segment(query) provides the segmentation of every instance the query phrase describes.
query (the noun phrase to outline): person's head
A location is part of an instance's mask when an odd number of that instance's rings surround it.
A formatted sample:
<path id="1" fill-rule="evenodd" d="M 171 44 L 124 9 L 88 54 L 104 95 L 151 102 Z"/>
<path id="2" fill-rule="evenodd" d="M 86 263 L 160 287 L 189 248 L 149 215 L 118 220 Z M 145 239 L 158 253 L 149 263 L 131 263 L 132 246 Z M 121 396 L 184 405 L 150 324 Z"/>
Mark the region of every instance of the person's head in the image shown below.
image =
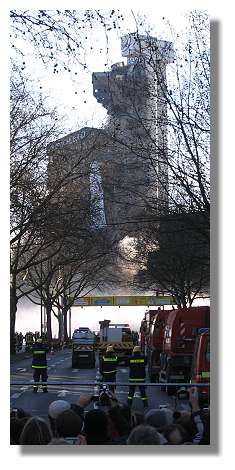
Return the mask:
<path id="1" fill-rule="evenodd" d="M 186 422 L 191 420 L 191 412 L 186 410 L 182 410 L 178 411 L 175 411 L 173 414 L 173 421 L 176 422 L 179 418 L 183 418 L 185 422 Z"/>
<path id="2" fill-rule="evenodd" d="M 158 433 L 154 427 L 147 425 L 139 425 L 134 428 L 131 432 L 127 440 L 127 445 L 159 445 L 161 442 L 160 434 Z"/>
<path id="3" fill-rule="evenodd" d="M 129 435 L 131 428 L 130 424 L 124 416 L 120 407 L 116 406 L 117 407 L 111 407 L 108 411 L 108 416 L 111 422 L 111 430 L 112 428 L 114 432 L 117 432 L 120 437 Z"/>
<path id="4" fill-rule="evenodd" d="M 31 417 L 25 424 L 20 437 L 19 443 L 22 445 L 44 445 L 48 444 L 51 440 L 52 436 L 50 429 L 47 423 L 43 418 L 37 417 Z"/>
<path id="5" fill-rule="evenodd" d="M 122 414 L 128 423 L 131 425 L 131 409 L 129 405 L 128 407 L 128 405 L 124 403 L 121 403 L 119 404 Z"/>
<path id="6" fill-rule="evenodd" d="M 209 445 L 210 443 L 210 410 L 206 410 L 208 411 L 203 411 L 203 415 L 204 431 L 203 436 L 200 442 L 200 444 Z"/>
<path id="7" fill-rule="evenodd" d="M 57 436 L 66 438 L 67 437 L 76 437 L 81 432 L 82 426 L 82 420 L 72 409 L 65 411 L 58 415 L 55 421 L 55 425 Z"/>
<path id="8" fill-rule="evenodd" d="M 164 436 L 167 440 L 169 444 L 174 445 L 179 445 L 184 443 L 187 439 L 186 433 L 184 429 L 181 425 L 177 424 L 171 424 L 173 425 L 166 426 L 164 430 Z"/>
<path id="9" fill-rule="evenodd" d="M 133 354 L 140 354 L 141 350 L 140 346 L 136 345 L 133 349 Z"/>
<path id="10" fill-rule="evenodd" d="M 186 439 L 190 441 L 191 440 L 192 440 L 197 431 L 197 430 L 196 426 L 191 417 L 191 413 L 186 411 L 182 410 L 179 414 L 178 418 L 177 415 L 174 415 L 174 424 L 177 424 L 184 428 L 184 430 L 186 434 Z"/>
<path id="11" fill-rule="evenodd" d="M 84 412 L 83 408 L 75 403 L 71 403 L 70 405 L 70 409 L 76 413 L 81 419 L 83 422 L 84 418 Z"/>
<path id="12" fill-rule="evenodd" d="M 136 411 L 131 413 L 131 424 L 132 428 L 141 424 L 144 424 L 145 422 L 145 417 L 143 412 L 139 411 Z"/>
<path id="13" fill-rule="evenodd" d="M 31 417 L 31 415 L 23 409 L 21 408 L 12 408 L 10 412 L 10 416 L 11 418 L 15 417 L 19 419 L 27 417 L 27 418 Z"/>
<path id="14" fill-rule="evenodd" d="M 19 439 L 22 431 L 25 424 L 24 420 L 16 417 L 12 417 L 11 419 L 10 417 L 10 443 L 13 444 L 19 444 Z"/>
<path id="15" fill-rule="evenodd" d="M 67 411 L 71 409 L 70 403 L 65 400 L 56 400 L 50 403 L 48 410 L 48 416 L 52 432 L 55 437 L 56 433 L 55 421 L 58 416 L 65 411 Z"/>
<path id="16" fill-rule="evenodd" d="M 86 437 L 87 444 L 105 444 L 109 440 L 108 431 L 108 419 L 106 413 L 102 410 L 96 409 L 98 410 L 92 410 L 88 412 L 85 416 L 84 423 L 84 433 Z"/>
<path id="17" fill-rule="evenodd" d="M 163 409 L 152 409 L 148 411 L 145 415 L 145 423 L 149 425 L 154 427 L 158 432 L 162 432 L 165 426 L 173 423 L 173 411 L 169 409 L 165 408 Z"/>

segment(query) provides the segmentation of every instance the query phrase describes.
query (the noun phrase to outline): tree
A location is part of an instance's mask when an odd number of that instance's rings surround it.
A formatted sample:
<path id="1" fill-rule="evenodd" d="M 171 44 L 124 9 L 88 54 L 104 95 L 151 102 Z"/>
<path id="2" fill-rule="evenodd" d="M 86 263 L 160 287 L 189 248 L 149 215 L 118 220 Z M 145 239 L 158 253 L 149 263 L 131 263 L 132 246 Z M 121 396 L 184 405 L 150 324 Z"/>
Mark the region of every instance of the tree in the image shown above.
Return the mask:
<path id="1" fill-rule="evenodd" d="M 67 340 L 67 313 L 70 307 L 72 307 L 77 298 L 85 295 L 104 284 L 106 279 L 108 266 L 113 264 L 111 255 L 116 245 L 115 243 L 111 246 L 105 232 L 91 231 L 85 231 L 84 226 L 79 229 L 79 225 L 72 219 L 63 231 L 63 245 L 56 255 L 48 256 L 48 260 L 42 263 L 40 267 L 34 266 L 28 271 L 27 282 L 28 286 L 32 286 L 34 290 L 25 294 L 33 303 L 40 304 L 41 300 L 46 309 L 47 325 L 47 335 L 50 343 L 52 337 L 51 324 L 51 315 L 52 311 L 58 320 L 59 328 L 59 340 L 64 336 Z"/>
<path id="2" fill-rule="evenodd" d="M 33 269 L 39 273 L 42 265 L 50 261 L 50 259 L 63 253 L 62 249 L 68 237 L 66 230 L 73 223 L 72 233 L 84 241 L 89 233 L 93 231 L 91 221 L 95 211 L 91 215 L 89 195 L 78 191 L 76 198 L 69 198 L 74 188 L 83 187 L 89 178 L 91 170 L 87 162 L 92 149 L 85 149 L 80 140 L 76 151 L 71 143 L 65 146 L 66 156 L 60 149 L 57 160 L 56 175 L 51 168 L 51 162 L 52 156 L 48 158 L 47 151 L 48 144 L 61 134 L 61 127 L 58 123 L 55 111 L 46 106 L 46 100 L 40 95 L 35 97 L 28 83 L 21 79 L 15 70 L 12 76 L 11 93 L 11 346 L 14 352 L 14 331 L 17 303 L 20 298 L 36 289 L 42 290 L 42 277 L 37 276 L 37 283 L 28 284 L 29 272 Z M 61 161 L 69 163 L 69 166 L 61 165 Z M 76 156 L 74 160 L 74 151 Z"/>
<path id="3" fill-rule="evenodd" d="M 138 255 L 142 254 L 142 258 L 143 269 L 139 271 L 135 278 L 134 282 L 142 289 L 150 289 L 156 291 L 160 290 L 165 293 L 173 295 L 179 308 L 192 304 L 196 296 L 205 296 L 209 290 L 209 273 L 210 269 L 209 256 L 209 246 L 206 244 L 203 236 L 199 235 L 199 231 L 195 231 L 185 215 L 176 214 L 164 218 L 158 226 L 152 226 L 148 233 L 148 238 L 144 240 L 143 237 L 138 241 L 141 246 L 137 251 Z M 200 224 L 200 214 L 189 214 L 188 217 L 195 218 L 197 224 Z M 201 225 L 205 222 L 201 219 Z"/>
<path id="4" fill-rule="evenodd" d="M 52 68 L 55 74 L 59 73 L 62 69 L 70 73 L 73 65 L 79 64 L 85 69 L 87 69 L 86 57 L 87 51 L 91 48 L 90 43 L 90 39 L 93 30 L 98 26 L 103 26 L 106 36 L 111 29 L 120 29 L 120 24 L 124 18 L 122 14 L 117 10 L 113 10 L 102 12 L 99 10 L 17 10 L 10 10 L 10 18 L 11 32 L 10 37 L 11 41 L 12 55 L 20 60 L 22 72 L 27 66 L 27 62 L 28 56 L 33 56 L 40 59 L 41 63 Z"/>
<path id="5" fill-rule="evenodd" d="M 18 70 L 14 67 L 11 84 L 11 130 L 10 145 L 11 153 L 10 157 L 11 171 L 10 211 L 11 231 L 11 347 L 14 352 L 14 334 L 15 318 L 18 300 L 24 295 L 18 288 L 25 286 L 25 279 L 28 269 L 33 265 L 39 265 L 43 258 L 42 251 L 54 245 L 53 236 L 44 241 L 44 247 L 40 234 L 41 230 L 39 220 L 43 223 L 43 210 L 49 197 L 46 185 L 47 160 L 45 150 L 48 140 L 57 136 L 60 130 L 56 120 L 56 112 L 47 108 L 45 101 L 42 97 L 33 95 L 29 84 L 23 82 L 18 74 Z"/>

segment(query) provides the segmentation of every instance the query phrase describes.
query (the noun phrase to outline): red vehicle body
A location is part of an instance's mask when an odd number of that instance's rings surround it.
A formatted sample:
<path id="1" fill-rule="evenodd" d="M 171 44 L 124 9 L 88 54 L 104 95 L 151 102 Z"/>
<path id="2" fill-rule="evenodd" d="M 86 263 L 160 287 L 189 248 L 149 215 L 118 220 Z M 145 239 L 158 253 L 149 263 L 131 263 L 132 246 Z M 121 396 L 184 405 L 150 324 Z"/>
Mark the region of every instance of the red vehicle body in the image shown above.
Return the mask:
<path id="1" fill-rule="evenodd" d="M 150 341 L 150 329 L 155 317 L 158 312 L 158 310 L 147 310 L 145 313 L 144 319 L 142 320 L 140 328 L 140 344 L 142 352 L 146 355 L 147 355 L 149 345 Z"/>
<path id="2" fill-rule="evenodd" d="M 161 368 L 159 376 L 159 382 L 164 383 L 183 383 L 190 382 L 191 378 L 192 364 L 196 339 L 201 328 L 209 328 L 210 314 L 210 308 L 207 306 L 203 306 L 199 307 L 192 307 L 173 310 L 169 312 L 164 331 L 164 335 L 162 344 L 161 363 Z M 171 394 L 175 393 L 175 389 L 172 385 L 171 387 L 166 387 L 167 393 Z"/>
<path id="3" fill-rule="evenodd" d="M 164 334 L 166 324 L 169 314 L 170 310 L 161 310 L 160 308 L 157 310 L 151 310 L 146 313 L 147 321 L 146 333 L 145 338 L 145 349 L 143 349 L 147 357 L 149 379 L 152 383 L 158 381 L 159 377 L 160 369 L 160 361 L 162 350 Z"/>
<path id="4" fill-rule="evenodd" d="M 204 331 L 200 333 L 200 331 L 195 343 L 194 355 L 193 357 L 191 373 L 191 383 L 210 383 L 210 330 L 208 329 Z M 199 392 L 199 400 L 204 404 L 208 404 L 210 395 L 209 389 L 208 385 L 204 387 L 200 387 Z"/>

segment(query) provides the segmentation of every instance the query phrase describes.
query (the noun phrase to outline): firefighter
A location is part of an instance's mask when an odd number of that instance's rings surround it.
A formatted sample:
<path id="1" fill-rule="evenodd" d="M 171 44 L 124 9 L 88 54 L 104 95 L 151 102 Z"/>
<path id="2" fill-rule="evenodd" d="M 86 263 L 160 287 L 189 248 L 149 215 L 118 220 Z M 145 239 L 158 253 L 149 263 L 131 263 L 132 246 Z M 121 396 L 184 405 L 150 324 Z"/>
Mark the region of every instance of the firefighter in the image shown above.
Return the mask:
<path id="1" fill-rule="evenodd" d="M 147 407 L 148 405 L 146 393 L 146 387 L 141 384 L 145 382 L 146 372 L 145 373 L 146 360 L 145 356 L 142 355 L 140 346 L 136 345 L 133 350 L 133 353 L 129 360 L 129 365 L 130 369 L 129 374 L 129 382 L 138 382 L 140 383 L 139 387 L 140 391 L 141 397 L 144 407 Z M 131 407 L 135 391 L 136 386 L 130 384 L 129 388 L 128 399 L 128 406 Z"/>
<path id="2" fill-rule="evenodd" d="M 42 332 L 41 337 L 43 341 L 43 342 L 48 348 L 49 350 L 51 347 L 51 342 L 48 341 L 47 332 Z"/>
<path id="3" fill-rule="evenodd" d="M 138 340 L 139 340 L 138 336 L 138 332 L 133 332 L 132 335 L 133 345 L 135 345 L 133 346 L 138 345 Z"/>
<path id="4" fill-rule="evenodd" d="M 18 350 L 21 350 L 23 345 L 23 337 L 24 339 L 22 332 L 20 332 L 18 336 L 18 344 L 19 342 L 18 346 Z"/>
<path id="5" fill-rule="evenodd" d="M 42 382 L 46 382 L 47 380 L 47 362 L 46 355 L 48 351 L 47 347 L 43 342 L 42 338 L 38 338 L 33 346 L 32 351 L 33 352 L 32 367 L 34 372 L 33 374 L 34 382 L 39 382 L 41 377 Z M 42 389 L 45 394 L 47 391 L 47 385 L 42 385 Z M 33 388 L 33 392 L 36 393 L 38 389 L 38 385 L 34 385 Z"/>
<path id="6" fill-rule="evenodd" d="M 104 383 L 105 382 L 116 382 L 116 378 L 117 368 L 118 359 L 116 355 L 114 354 L 114 350 L 112 346 L 108 346 L 105 355 L 101 357 L 100 372 L 102 374 Z M 115 387 L 114 385 L 112 386 L 111 384 L 110 389 L 113 393 L 115 391 Z"/>
<path id="7" fill-rule="evenodd" d="M 40 332 L 39 331 L 35 331 L 34 335 L 35 341 L 35 343 L 40 336 Z"/>
<path id="8" fill-rule="evenodd" d="M 20 350 L 18 349 L 19 345 L 19 337 L 18 332 L 15 332 L 15 351 L 16 351 Z"/>
<path id="9" fill-rule="evenodd" d="M 30 351 L 31 347 L 32 349 L 33 343 L 33 333 L 31 332 L 27 332 L 25 336 L 26 347 L 26 351 Z"/>

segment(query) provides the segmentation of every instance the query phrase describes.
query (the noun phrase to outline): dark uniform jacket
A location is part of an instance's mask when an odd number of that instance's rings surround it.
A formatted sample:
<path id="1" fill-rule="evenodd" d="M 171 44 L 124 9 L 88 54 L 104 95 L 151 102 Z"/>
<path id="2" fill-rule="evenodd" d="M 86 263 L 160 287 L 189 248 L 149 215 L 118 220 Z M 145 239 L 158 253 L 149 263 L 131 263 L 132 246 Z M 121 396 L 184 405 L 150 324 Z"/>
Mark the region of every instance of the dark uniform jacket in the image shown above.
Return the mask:
<path id="1" fill-rule="evenodd" d="M 129 381 L 132 382 L 144 381 L 146 376 L 145 367 L 147 362 L 145 356 L 138 352 L 136 352 L 130 357 L 129 362 L 130 371 L 129 372 Z"/>
<path id="2" fill-rule="evenodd" d="M 32 344 L 33 342 L 33 334 L 31 332 L 27 332 L 25 335 L 25 338 L 26 344 Z"/>
<path id="3" fill-rule="evenodd" d="M 117 356 L 113 353 L 106 353 L 102 358 L 100 367 L 100 371 L 104 378 L 110 379 L 115 378 L 117 370 L 117 366 L 118 360 Z"/>
<path id="4" fill-rule="evenodd" d="M 32 362 L 32 368 L 39 368 L 37 369 L 47 368 L 47 362 L 46 355 L 48 351 L 48 349 L 46 345 L 42 343 L 35 343 L 32 348 L 33 357 Z"/>

